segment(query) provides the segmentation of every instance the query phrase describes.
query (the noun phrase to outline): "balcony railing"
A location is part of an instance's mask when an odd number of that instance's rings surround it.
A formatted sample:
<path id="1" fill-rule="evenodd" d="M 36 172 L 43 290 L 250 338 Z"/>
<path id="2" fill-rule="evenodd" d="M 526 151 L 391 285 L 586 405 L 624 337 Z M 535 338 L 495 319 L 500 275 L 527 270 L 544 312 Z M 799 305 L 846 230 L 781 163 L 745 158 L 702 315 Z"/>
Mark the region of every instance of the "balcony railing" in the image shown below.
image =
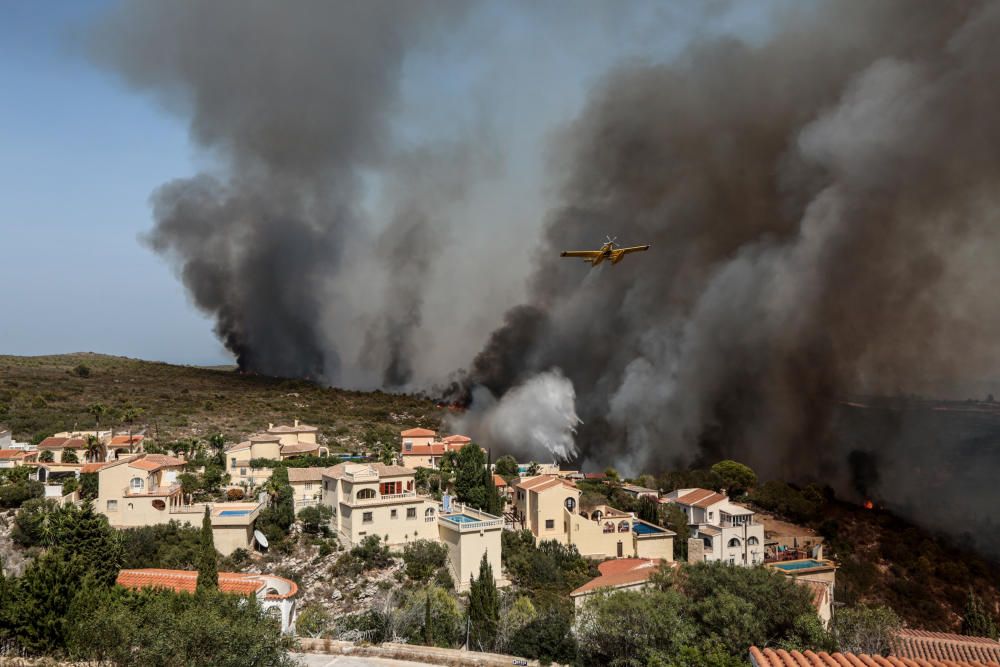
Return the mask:
<path id="1" fill-rule="evenodd" d="M 412 491 L 408 492 L 393 494 L 379 494 L 372 498 L 360 499 L 355 499 L 351 504 L 356 506 L 359 505 L 368 505 L 399 500 L 412 499 L 417 497 L 416 493 Z"/>
<path id="2" fill-rule="evenodd" d="M 361 481 L 378 480 L 379 476 L 377 472 L 368 468 L 367 470 L 359 471 L 352 473 L 345 473 L 345 477 L 351 481 L 356 482 Z"/>

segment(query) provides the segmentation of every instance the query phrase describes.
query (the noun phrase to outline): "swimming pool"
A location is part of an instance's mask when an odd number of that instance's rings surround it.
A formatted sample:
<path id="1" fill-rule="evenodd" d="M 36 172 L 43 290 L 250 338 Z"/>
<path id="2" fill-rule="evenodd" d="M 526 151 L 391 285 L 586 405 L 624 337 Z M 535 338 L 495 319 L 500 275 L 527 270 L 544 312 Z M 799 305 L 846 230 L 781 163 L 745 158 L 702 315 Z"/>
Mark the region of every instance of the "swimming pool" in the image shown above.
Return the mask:
<path id="1" fill-rule="evenodd" d="M 445 519 L 457 523 L 473 523 L 481 521 L 481 519 L 475 518 L 467 515 L 461 514 L 456 515 L 451 515 L 443 517 Z"/>
<path id="2" fill-rule="evenodd" d="M 633 530 L 636 534 L 640 535 L 655 534 L 664 532 L 664 529 L 652 525 L 636 522 L 633 525 Z"/>
<path id="3" fill-rule="evenodd" d="M 224 510 L 219 513 L 219 516 L 245 516 L 251 513 L 252 510 Z"/>
<path id="4" fill-rule="evenodd" d="M 807 560 L 798 561 L 780 562 L 773 564 L 774 567 L 787 571 L 792 571 L 796 570 L 823 567 L 826 565 L 818 560 L 807 559 Z"/>

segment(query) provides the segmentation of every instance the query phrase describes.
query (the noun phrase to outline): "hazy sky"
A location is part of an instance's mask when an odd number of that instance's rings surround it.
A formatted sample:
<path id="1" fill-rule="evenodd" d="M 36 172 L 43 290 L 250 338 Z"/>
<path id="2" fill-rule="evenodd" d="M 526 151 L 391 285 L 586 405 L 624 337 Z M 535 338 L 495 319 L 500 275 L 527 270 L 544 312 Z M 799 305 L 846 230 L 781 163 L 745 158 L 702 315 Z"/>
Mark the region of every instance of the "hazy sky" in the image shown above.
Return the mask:
<path id="1" fill-rule="evenodd" d="M 5 3 L 0 10 L 0 79 L 3 83 L 0 123 L 0 237 L 5 290 L 0 291 L 0 353 L 25 355 L 90 351 L 185 363 L 229 363 L 229 356 L 212 334 L 212 323 L 192 306 L 170 266 L 139 239 L 151 226 L 149 195 L 164 182 L 196 173 L 209 158 L 198 153 L 187 137 L 187 117 L 166 111 L 153 100 L 126 89 L 114 75 L 96 68 L 85 55 L 81 36 L 110 3 L 104 0 L 55 3 Z M 623 16 L 617 3 L 551 2 L 545 5 L 487 4 L 467 19 L 480 27 L 467 32 L 481 39 L 483 26 L 495 26 L 485 43 L 456 43 L 428 58 L 406 63 L 397 131 L 419 137 L 446 137 L 452 123 L 470 121 L 474 105 L 493 104 L 488 116 L 508 152 L 505 175 L 497 185 L 497 197 L 510 198 L 510 224 L 497 232 L 499 248 L 532 241 L 539 221 L 519 218 L 518 211 L 537 211 L 546 194 L 545 144 L 553 129 L 574 117 L 591 85 L 611 66 L 625 58 L 671 58 L 693 37 L 703 31 L 732 33 L 751 38 L 765 32 L 774 3 L 636 3 Z M 516 286 L 523 262 L 514 262 L 509 283 Z M 516 299 L 516 289 L 507 289 L 501 302 Z M 500 256 L 494 269 L 502 272 L 508 263 Z M 507 304 L 498 302 L 497 319 Z M 477 94 L 488 85 L 490 97 Z"/>

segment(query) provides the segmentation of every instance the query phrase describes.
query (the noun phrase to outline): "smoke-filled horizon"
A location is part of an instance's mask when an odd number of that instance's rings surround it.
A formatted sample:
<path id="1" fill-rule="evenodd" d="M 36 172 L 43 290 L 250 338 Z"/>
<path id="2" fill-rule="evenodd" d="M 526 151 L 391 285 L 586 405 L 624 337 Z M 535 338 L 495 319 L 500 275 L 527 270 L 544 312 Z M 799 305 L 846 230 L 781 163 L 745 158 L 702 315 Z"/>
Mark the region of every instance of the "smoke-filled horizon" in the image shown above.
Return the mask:
<path id="1" fill-rule="evenodd" d="M 462 425 L 497 451 L 577 453 L 582 464 L 651 471 L 734 456 L 769 476 L 858 486 L 858 478 L 892 480 L 896 488 L 875 489 L 887 500 L 919 497 L 895 476 L 858 471 L 858 462 L 891 467 L 890 452 L 929 462 L 928 451 L 902 443 L 836 442 L 830 433 L 837 402 L 851 394 L 939 393 L 989 378 L 997 367 L 1000 309 L 990 289 L 998 283 L 1000 143 L 1000 4 L 984 2 L 853 2 L 845 0 L 778 15 L 752 40 L 713 27 L 726 13 L 714 5 L 677 50 L 656 48 L 656 27 L 668 28 L 675 16 L 628 21 L 629 6 L 593 3 L 628 38 L 645 25 L 642 50 L 614 54 L 590 80 L 582 107 L 561 111 L 530 151 L 542 168 L 520 181 L 516 133 L 494 115 L 520 53 L 502 53 L 474 91 L 451 102 L 462 110 L 451 132 L 412 139 L 413 118 L 401 117 L 407 69 L 478 57 L 492 27 L 501 34 L 517 21 L 549 21 L 554 42 L 601 33 L 577 18 L 561 23 L 557 5 L 517 5 L 517 18 L 489 16 L 483 5 L 435 3 L 330 3 L 293 7 L 254 3 L 139 4 L 112 13 L 95 48 L 98 60 L 191 119 L 192 138 L 216 160 L 206 173 L 167 184 L 155 193 L 151 246 L 173 260 L 196 306 L 215 317 L 217 332 L 245 369 L 361 387 L 431 389 L 457 370 L 456 396 L 480 398 Z M 652 243 L 652 251 L 597 269 L 559 257 L 559 250 L 593 248 L 609 233 L 625 244 Z M 515 109 L 527 119 L 554 110 L 525 96 Z M 541 227 L 526 226 L 504 208 L 535 216 Z"/>

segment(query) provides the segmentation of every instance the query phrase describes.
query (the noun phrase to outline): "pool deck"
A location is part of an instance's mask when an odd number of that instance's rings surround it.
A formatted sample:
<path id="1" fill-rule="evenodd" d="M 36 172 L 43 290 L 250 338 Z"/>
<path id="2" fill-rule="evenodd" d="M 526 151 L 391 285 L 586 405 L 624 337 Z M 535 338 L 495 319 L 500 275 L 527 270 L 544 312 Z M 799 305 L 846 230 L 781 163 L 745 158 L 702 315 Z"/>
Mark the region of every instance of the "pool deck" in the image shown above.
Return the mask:
<path id="1" fill-rule="evenodd" d="M 810 558 L 794 560 L 781 561 L 766 563 L 766 567 L 775 569 L 787 575 L 795 575 L 835 571 L 837 568 L 836 562 L 825 559 L 819 559 Z"/>

